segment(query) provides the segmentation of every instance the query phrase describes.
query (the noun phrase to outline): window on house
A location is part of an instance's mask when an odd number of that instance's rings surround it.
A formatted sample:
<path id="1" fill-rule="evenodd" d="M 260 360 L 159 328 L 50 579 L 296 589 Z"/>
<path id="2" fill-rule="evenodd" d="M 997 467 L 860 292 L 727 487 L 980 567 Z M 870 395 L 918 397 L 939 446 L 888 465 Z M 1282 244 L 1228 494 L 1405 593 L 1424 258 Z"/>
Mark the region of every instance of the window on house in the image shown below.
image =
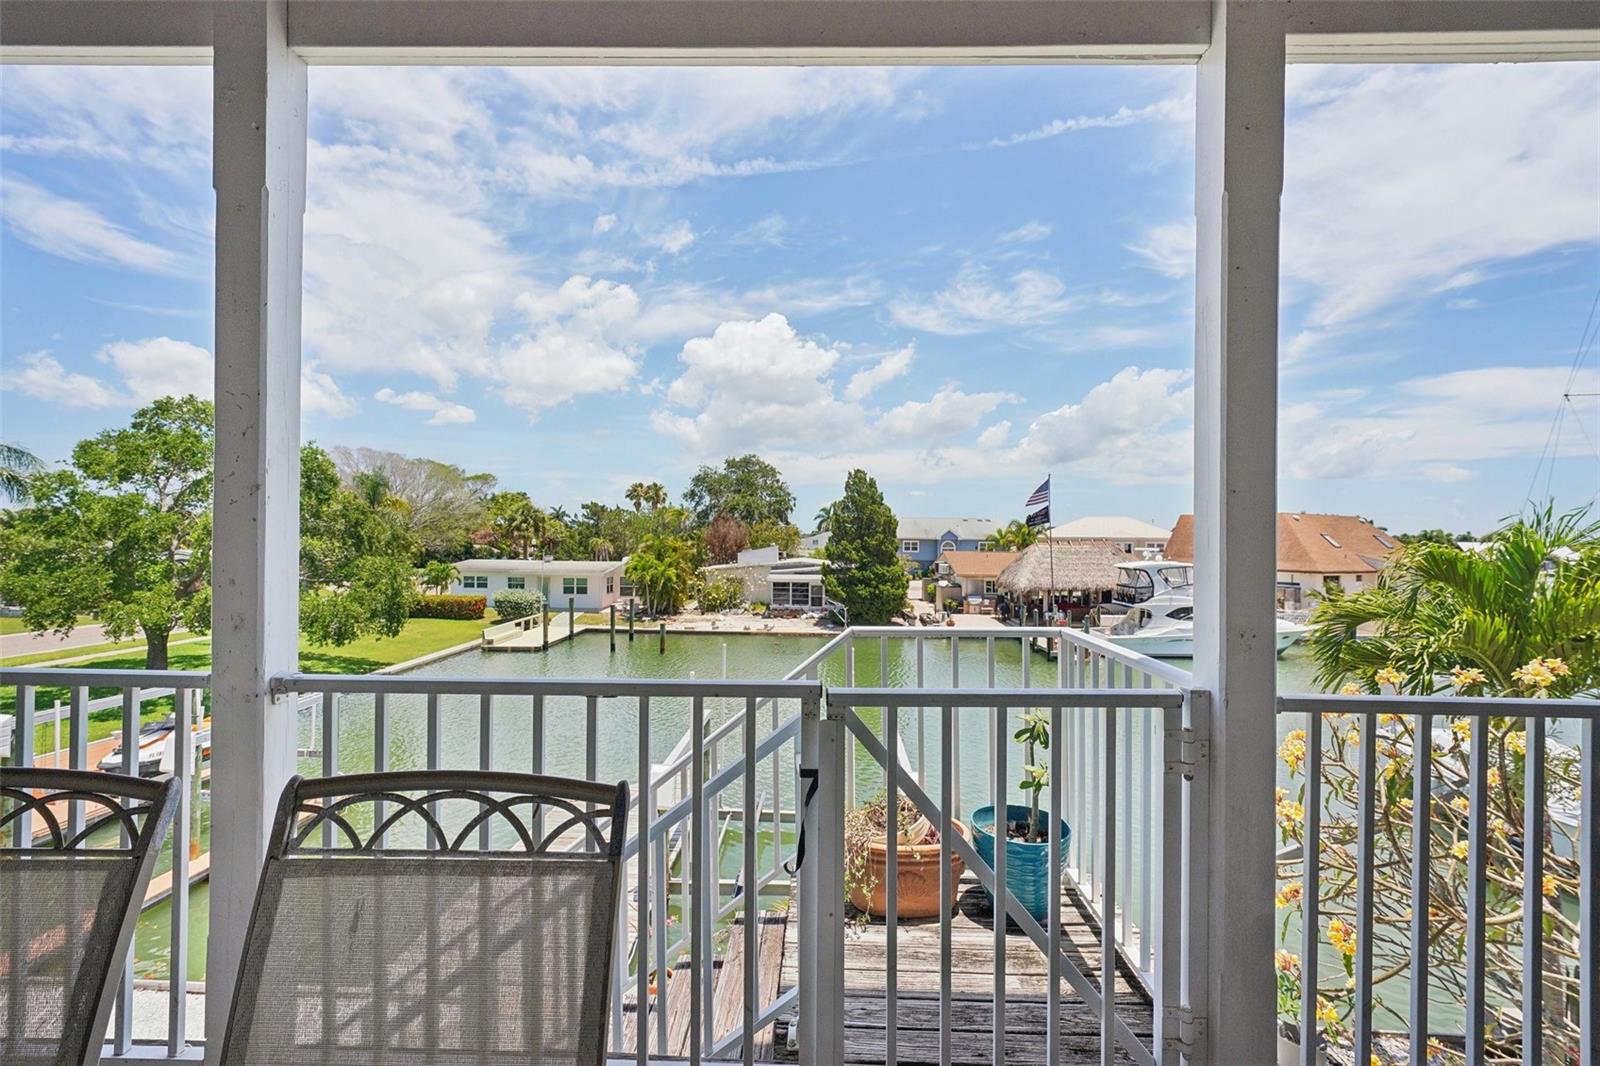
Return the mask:
<path id="1" fill-rule="evenodd" d="M 488 589 L 488 579 L 487 575 L 469 575 L 462 576 L 461 581 L 463 589 Z"/>
<path id="2" fill-rule="evenodd" d="M 986 579 L 983 583 L 983 591 L 985 595 L 994 595 L 996 591 L 996 581 Z"/>
<path id="3" fill-rule="evenodd" d="M 915 540 L 901 540 L 900 550 L 904 554 L 917 554 L 920 550 L 920 542 Z"/>
<path id="4" fill-rule="evenodd" d="M 526 588 L 526 579 L 523 577 L 507 577 L 507 589 L 521 590 Z"/>
<path id="5" fill-rule="evenodd" d="M 1396 545 L 1391 539 L 1381 534 L 1374 534 L 1375 539 L 1386 549 L 1393 549 Z"/>
<path id="6" fill-rule="evenodd" d="M 1321 536 L 1325 541 L 1335 548 L 1342 548 L 1342 544 L 1332 536 L 1326 533 L 1322 533 Z"/>
<path id="7" fill-rule="evenodd" d="M 638 598 L 636 585 L 630 582 L 624 581 L 620 585 L 619 594 L 622 598 L 633 599 Z"/>
<path id="8" fill-rule="evenodd" d="M 957 546 L 956 542 L 951 540 L 941 541 L 940 547 L 942 551 L 948 551 L 955 550 Z"/>
<path id="9" fill-rule="evenodd" d="M 615 579 L 613 575 L 606 576 L 605 591 L 608 595 L 614 592 Z"/>
<path id="10" fill-rule="evenodd" d="M 562 579 L 562 595 L 570 597 L 587 595 L 588 587 L 587 578 L 576 578 L 568 577 Z"/>
<path id="11" fill-rule="evenodd" d="M 992 551 L 993 547 L 986 541 L 980 541 L 977 546 L 977 551 Z"/>

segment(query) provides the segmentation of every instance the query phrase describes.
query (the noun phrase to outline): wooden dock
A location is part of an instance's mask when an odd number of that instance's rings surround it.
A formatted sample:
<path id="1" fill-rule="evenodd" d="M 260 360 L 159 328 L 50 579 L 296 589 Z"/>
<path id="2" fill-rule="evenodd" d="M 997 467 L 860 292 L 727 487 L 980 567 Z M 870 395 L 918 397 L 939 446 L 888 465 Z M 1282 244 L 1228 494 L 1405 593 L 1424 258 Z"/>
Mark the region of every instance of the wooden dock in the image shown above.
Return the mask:
<path id="1" fill-rule="evenodd" d="M 952 1063 L 985 1066 L 993 1062 L 993 930 L 991 905 L 973 876 L 964 875 L 952 928 Z M 909 1066 L 939 1062 L 939 923 L 935 920 L 905 920 L 898 927 L 897 1060 Z M 849 933 L 845 947 L 845 1062 L 884 1063 L 886 928 L 880 919 Z M 1006 1064 L 1041 1064 L 1045 1062 L 1047 966 L 1044 956 L 1014 924 L 1006 940 Z M 794 906 L 764 910 L 758 943 L 762 1007 L 798 983 L 798 931 Z M 741 1023 L 744 970 L 742 926 L 736 923 L 715 966 L 716 1034 L 720 1038 Z M 1100 1016 L 1071 994 L 1060 1003 L 1061 1063 L 1100 1063 Z M 1070 888 L 1063 893 L 1063 940 L 1074 963 L 1097 984 L 1100 964 L 1099 929 Z M 684 1056 L 688 1045 L 689 972 L 686 967 L 673 973 L 666 986 L 667 1048 L 652 1047 L 652 1055 Z M 1151 1001 L 1132 974 L 1119 962 L 1116 994 L 1120 1013 L 1139 1036 L 1148 1042 L 1153 1026 Z M 798 1056 L 786 1048 L 786 1019 L 758 1034 L 757 1061 L 793 1062 Z M 625 994 L 625 1048 L 634 1049 L 634 1001 Z M 1119 1050 L 1116 1062 L 1135 1061 Z"/>
<path id="2" fill-rule="evenodd" d="M 993 913 L 991 903 L 971 873 L 963 876 L 952 926 L 951 973 L 952 997 L 952 1063 L 988 1066 L 993 1060 Z M 940 962 L 938 920 L 901 920 L 898 929 L 897 1060 L 905 1064 L 938 1063 L 940 1032 L 939 1002 Z M 852 1063 L 882 1063 L 885 1058 L 886 926 L 876 920 L 848 936 L 845 945 L 845 1059 Z M 1028 1064 L 1045 1062 L 1047 959 L 1014 924 L 1006 940 L 1006 1064 Z M 1061 1063 L 1100 1063 L 1099 1015 L 1070 993 L 1060 1004 Z M 1063 942 L 1069 958 L 1097 985 L 1100 966 L 1099 928 L 1072 890 L 1063 888 Z M 1116 990 L 1119 1011 L 1135 1033 L 1148 1040 L 1153 1024 L 1150 1000 L 1132 974 L 1119 962 Z M 787 930 L 780 990 L 792 987 L 798 979 L 798 942 L 792 922 Z M 1133 1058 L 1120 1051 L 1115 1061 L 1133 1063 Z"/>

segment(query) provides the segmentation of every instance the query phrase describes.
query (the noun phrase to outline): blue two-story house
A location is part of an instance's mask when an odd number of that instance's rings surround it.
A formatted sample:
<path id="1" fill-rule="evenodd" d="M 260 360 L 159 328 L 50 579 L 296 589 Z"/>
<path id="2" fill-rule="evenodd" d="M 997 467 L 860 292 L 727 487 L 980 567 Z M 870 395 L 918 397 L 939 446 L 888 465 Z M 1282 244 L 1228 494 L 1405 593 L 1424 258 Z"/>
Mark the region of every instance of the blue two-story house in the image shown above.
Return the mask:
<path id="1" fill-rule="evenodd" d="M 898 521 L 899 553 L 902 558 L 914 564 L 921 570 L 931 567 L 942 551 L 962 551 L 986 550 L 985 541 L 1003 525 L 996 519 L 935 517 L 900 517 Z"/>

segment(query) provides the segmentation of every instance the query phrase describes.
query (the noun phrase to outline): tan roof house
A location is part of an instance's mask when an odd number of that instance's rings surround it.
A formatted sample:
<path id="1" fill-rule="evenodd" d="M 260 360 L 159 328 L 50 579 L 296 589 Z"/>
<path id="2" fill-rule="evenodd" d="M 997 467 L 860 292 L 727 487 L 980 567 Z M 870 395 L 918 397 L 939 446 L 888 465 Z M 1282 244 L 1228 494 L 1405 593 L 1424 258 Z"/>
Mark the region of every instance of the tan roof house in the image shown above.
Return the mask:
<path id="1" fill-rule="evenodd" d="M 964 550 L 945 550 L 937 557 L 935 569 L 938 579 L 936 599 L 940 601 L 948 594 L 953 594 L 970 603 L 992 601 L 997 592 L 997 581 L 1001 572 L 1022 554 L 1017 552 Z"/>
<path id="2" fill-rule="evenodd" d="M 1334 585 L 1349 593 L 1372 586 L 1390 556 L 1401 546 L 1385 530 L 1360 516 L 1285 512 L 1277 514 L 1277 567 L 1278 599 L 1283 606 L 1305 606 L 1307 596 Z M 1169 539 L 1165 554 L 1168 559 L 1194 561 L 1194 535 L 1193 514 L 1180 515 Z"/>

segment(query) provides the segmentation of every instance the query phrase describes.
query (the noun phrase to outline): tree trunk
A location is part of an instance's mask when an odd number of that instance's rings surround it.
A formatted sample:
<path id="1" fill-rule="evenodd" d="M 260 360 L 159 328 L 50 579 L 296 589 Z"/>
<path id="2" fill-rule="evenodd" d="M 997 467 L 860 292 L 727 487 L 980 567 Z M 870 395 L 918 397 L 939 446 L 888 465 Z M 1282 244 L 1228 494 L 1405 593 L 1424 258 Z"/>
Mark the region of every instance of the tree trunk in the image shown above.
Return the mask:
<path id="1" fill-rule="evenodd" d="M 170 630 L 156 630 L 145 628 L 146 642 L 146 670 L 167 670 L 169 660 L 168 649 Z"/>

